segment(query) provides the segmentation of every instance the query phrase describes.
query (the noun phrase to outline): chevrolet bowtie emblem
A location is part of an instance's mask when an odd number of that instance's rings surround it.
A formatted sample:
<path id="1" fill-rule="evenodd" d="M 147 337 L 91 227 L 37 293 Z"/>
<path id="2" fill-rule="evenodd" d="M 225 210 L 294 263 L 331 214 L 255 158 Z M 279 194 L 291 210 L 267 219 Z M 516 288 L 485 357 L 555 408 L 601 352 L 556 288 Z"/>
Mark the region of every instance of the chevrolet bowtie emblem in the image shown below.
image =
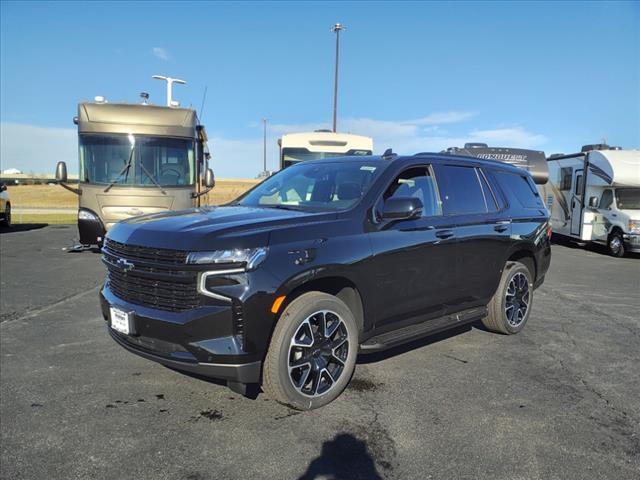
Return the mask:
<path id="1" fill-rule="evenodd" d="M 120 268 L 125 272 L 127 272 L 133 270 L 135 266 L 133 263 L 123 258 L 120 258 L 116 261 L 116 265 Z"/>

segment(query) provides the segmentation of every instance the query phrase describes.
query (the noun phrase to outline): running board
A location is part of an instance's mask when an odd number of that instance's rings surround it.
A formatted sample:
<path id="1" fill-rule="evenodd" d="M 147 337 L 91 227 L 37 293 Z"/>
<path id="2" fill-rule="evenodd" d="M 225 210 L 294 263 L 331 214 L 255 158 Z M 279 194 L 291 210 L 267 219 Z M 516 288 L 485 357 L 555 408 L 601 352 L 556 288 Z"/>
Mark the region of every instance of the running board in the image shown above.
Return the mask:
<path id="1" fill-rule="evenodd" d="M 360 345 L 360 353 L 371 353 L 384 350 L 451 328 L 481 319 L 487 315 L 487 307 L 477 307 L 464 311 L 415 324 L 375 336 L 367 340 Z"/>

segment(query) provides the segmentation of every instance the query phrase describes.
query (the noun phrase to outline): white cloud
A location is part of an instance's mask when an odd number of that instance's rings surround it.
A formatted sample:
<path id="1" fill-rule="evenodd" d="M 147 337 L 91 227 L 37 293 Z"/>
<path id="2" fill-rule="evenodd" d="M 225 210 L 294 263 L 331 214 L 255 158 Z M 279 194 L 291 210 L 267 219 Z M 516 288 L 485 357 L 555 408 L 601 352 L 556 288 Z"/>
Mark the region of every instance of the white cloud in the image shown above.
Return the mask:
<path id="1" fill-rule="evenodd" d="M 53 173 L 58 161 L 66 161 L 70 173 L 77 173 L 78 154 L 77 143 L 77 130 L 70 128 L 60 128 L 44 127 L 2 122 L 0 126 L 0 160 L 1 170 L 16 168 L 26 173 L 32 172 L 37 173 Z"/>
<path id="2" fill-rule="evenodd" d="M 537 147 L 548 141 L 543 135 L 531 132 L 519 126 L 494 129 L 473 129 L 451 133 L 440 126 L 445 125 L 460 128 L 457 124 L 475 117 L 475 112 L 446 112 L 434 113 L 415 119 L 391 121 L 368 118 L 346 118 L 339 122 L 339 131 L 369 136 L 373 138 L 375 151 L 379 153 L 390 147 L 399 153 L 410 154 L 426 151 L 440 151 L 452 146 L 461 146 L 468 142 L 482 142 L 497 146 L 529 148 Z M 326 124 L 307 123 L 298 125 L 288 124 L 279 124 L 269 125 L 269 129 L 277 134 L 310 131 L 321 128 L 327 128 Z"/>
<path id="3" fill-rule="evenodd" d="M 153 47 L 152 50 L 153 55 L 160 59 L 164 61 L 169 61 L 170 57 L 168 50 L 164 48 L 160 47 Z"/>

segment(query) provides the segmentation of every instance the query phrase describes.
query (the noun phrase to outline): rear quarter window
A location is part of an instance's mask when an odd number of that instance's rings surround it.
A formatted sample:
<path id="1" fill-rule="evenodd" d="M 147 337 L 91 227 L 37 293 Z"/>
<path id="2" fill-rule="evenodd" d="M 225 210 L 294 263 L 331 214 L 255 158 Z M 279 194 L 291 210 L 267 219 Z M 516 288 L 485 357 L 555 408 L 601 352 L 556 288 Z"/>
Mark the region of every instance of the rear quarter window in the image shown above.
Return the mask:
<path id="1" fill-rule="evenodd" d="M 543 203 L 536 188 L 528 177 L 524 175 L 520 175 L 516 173 L 500 172 L 494 172 L 494 176 L 500 187 L 511 201 L 524 208 L 530 208 L 535 209 L 544 208 Z"/>

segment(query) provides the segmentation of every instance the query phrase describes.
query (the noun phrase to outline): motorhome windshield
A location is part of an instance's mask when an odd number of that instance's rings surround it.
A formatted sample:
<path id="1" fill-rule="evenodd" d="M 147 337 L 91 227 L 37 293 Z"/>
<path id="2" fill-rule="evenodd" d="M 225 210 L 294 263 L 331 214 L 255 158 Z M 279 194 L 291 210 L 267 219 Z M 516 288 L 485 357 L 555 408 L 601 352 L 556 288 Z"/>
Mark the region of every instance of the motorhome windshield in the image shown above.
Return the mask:
<path id="1" fill-rule="evenodd" d="M 640 209 L 640 188 L 617 188 L 616 191 L 616 202 L 618 209 L 624 210 L 627 209 Z"/>
<path id="2" fill-rule="evenodd" d="M 371 162 L 347 161 L 349 162 L 326 162 L 300 163 L 288 168 L 269 178 L 239 199 L 235 204 L 246 206 L 269 208 L 278 208 L 309 211 L 331 211 L 348 209 L 359 202 L 381 170 L 381 165 Z"/>
<path id="3" fill-rule="evenodd" d="M 128 135 L 80 134 L 79 139 L 80 173 L 80 181 L 84 183 L 103 184 L 107 185 L 148 186 L 160 185 L 165 187 L 194 185 L 195 179 L 194 141 L 187 139 L 137 135 Z"/>
<path id="4" fill-rule="evenodd" d="M 301 161 L 316 160 L 335 157 L 350 156 L 362 156 L 371 155 L 372 151 L 371 150 L 357 149 L 353 149 L 346 152 L 313 152 L 305 148 L 282 148 L 282 153 L 283 165 L 285 168 Z"/>

